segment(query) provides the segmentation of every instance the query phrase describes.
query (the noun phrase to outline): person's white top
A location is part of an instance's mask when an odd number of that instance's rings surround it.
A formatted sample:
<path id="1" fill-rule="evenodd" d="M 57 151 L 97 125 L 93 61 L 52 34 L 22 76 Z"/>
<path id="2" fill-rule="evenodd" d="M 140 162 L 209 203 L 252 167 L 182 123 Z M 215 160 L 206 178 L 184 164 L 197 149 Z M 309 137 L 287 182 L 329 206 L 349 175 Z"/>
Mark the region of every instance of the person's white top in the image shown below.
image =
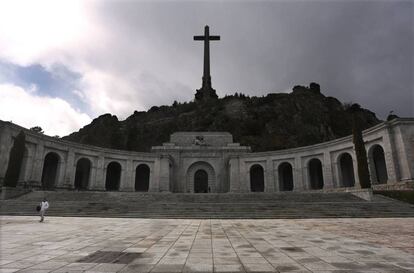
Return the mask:
<path id="1" fill-rule="evenodd" d="M 49 208 L 49 203 L 46 201 L 42 201 L 41 204 L 41 211 L 43 211 Z"/>

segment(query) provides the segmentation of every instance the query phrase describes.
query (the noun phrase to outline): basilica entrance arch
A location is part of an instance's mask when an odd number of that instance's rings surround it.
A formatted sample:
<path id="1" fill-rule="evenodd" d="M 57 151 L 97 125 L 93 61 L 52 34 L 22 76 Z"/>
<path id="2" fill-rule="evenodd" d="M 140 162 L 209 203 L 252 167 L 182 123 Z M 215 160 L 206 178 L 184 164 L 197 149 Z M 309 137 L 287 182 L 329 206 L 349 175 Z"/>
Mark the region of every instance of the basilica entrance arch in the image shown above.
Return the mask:
<path id="1" fill-rule="evenodd" d="M 214 168 L 210 164 L 206 162 L 195 162 L 188 168 L 186 177 L 187 179 L 187 192 L 197 193 L 201 193 L 216 192 L 216 181 Z"/>
<path id="2" fill-rule="evenodd" d="M 194 192 L 197 193 L 206 193 L 209 191 L 208 187 L 208 175 L 206 171 L 201 169 L 200 169 L 196 171 L 194 175 Z"/>

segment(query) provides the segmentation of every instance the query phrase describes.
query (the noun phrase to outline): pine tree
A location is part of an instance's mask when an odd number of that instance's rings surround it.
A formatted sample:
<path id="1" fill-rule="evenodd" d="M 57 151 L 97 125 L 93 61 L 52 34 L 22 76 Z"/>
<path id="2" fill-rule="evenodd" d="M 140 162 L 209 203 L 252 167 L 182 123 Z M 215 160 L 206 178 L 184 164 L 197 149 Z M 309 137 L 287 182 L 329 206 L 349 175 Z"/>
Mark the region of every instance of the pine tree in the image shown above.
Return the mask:
<path id="1" fill-rule="evenodd" d="M 20 172 L 22 165 L 25 149 L 25 134 L 22 130 L 17 136 L 14 141 L 14 143 L 10 153 L 10 155 L 8 167 L 6 172 L 4 181 L 4 185 L 10 187 L 16 187 L 19 178 Z"/>
<path id="2" fill-rule="evenodd" d="M 362 131 L 359 119 L 359 114 L 361 111 L 360 105 L 356 104 L 352 104 L 348 109 L 352 116 L 352 126 L 353 140 L 357 161 L 357 167 L 358 175 L 361 187 L 362 188 L 371 188 L 370 176 L 368 166 L 367 156 L 364 142 L 362 134 Z"/>

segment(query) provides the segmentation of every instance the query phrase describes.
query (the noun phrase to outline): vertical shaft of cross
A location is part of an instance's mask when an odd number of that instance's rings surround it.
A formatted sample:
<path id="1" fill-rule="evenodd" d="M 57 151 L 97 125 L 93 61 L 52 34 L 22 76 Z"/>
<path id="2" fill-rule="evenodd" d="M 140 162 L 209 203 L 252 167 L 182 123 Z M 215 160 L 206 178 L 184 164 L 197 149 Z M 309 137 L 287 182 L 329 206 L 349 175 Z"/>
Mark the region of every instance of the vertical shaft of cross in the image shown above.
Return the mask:
<path id="1" fill-rule="evenodd" d="M 209 26 L 205 26 L 204 37 L 204 66 L 203 71 L 202 86 L 204 87 L 206 86 L 211 87 L 210 65 L 210 52 L 209 45 L 210 39 L 209 30 Z"/>

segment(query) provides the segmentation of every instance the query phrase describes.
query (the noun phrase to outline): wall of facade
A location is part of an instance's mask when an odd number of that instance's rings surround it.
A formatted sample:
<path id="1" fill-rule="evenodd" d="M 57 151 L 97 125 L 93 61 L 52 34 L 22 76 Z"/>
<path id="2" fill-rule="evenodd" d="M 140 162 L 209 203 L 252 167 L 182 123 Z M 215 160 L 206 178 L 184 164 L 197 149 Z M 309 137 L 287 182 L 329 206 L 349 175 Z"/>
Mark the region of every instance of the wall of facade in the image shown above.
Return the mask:
<path id="1" fill-rule="evenodd" d="M 232 142 L 231 134 L 218 132 L 212 133 L 189 132 L 173 134 L 171 140 L 176 142 L 153 148 L 153 153 L 141 153 L 108 149 L 74 143 L 35 133 L 12 123 L 0 121 L 0 185 L 2 185 L 8 164 L 9 156 L 15 138 L 22 129 L 26 135 L 26 148 L 19 180 L 19 186 L 26 184 L 36 187 L 43 186 L 46 157 L 57 158 L 57 164 L 49 167 L 55 175 L 54 189 L 74 189 L 78 162 L 82 159 L 90 164 L 86 190 L 105 190 L 110 162 L 116 162 L 120 168 L 119 191 L 135 191 L 136 170 L 139 165 L 144 164 L 149 168 L 149 192 L 194 192 L 194 173 L 201 168 L 208 173 L 208 182 L 212 192 L 249 192 L 252 188 L 253 179 L 250 172 L 253 166 L 260 166 L 263 174 L 264 192 L 276 192 L 287 188 L 281 184 L 290 179 L 290 174 L 283 178 L 281 167 L 290 164 L 293 190 L 300 191 L 315 189 L 315 181 L 322 177 L 324 190 L 347 186 L 360 187 L 357 172 L 356 158 L 351 136 L 315 145 L 292 149 L 255 153 L 251 153 L 249 147 L 244 147 Z M 366 146 L 371 180 L 373 184 L 383 183 L 410 182 L 414 181 L 414 118 L 401 118 L 377 125 L 364 131 L 363 135 Z M 192 141 L 200 141 L 199 134 L 204 136 L 198 144 Z M 314 163 L 321 166 L 320 174 Z"/>
<path id="2" fill-rule="evenodd" d="M 74 189 L 77 163 L 81 159 L 87 159 L 90 163 L 90 168 L 87 189 L 92 190 L 105 190 L 106 175 L 108 166 L 111 162 L 117 162 L 121 167 L 119 185 L 119 190 L 124 191 L 130 191 L 134 190 L 135 184 L 135 171 L 138 165 L 145 164 L 150 168 L 149 186 L 150 185 L 149 191 L 159 191 L 159 180 L 167 174 L 161 172 L 160 167 L 162 160 L 158 155 L 150 153 L 143 153 L 115 150 L 74 143 L 35 133 L 31 131 L 11 123 L 0 121 L 0 184 L 2 185 L 7 168 L 10 151 L 13 145 L 14 139 L 20 131 L 24 131 L 26 135 L 26 150 L 22 166 L 21 173 L 18 184 L 22 186 L 25 182 L 34 187 L 42 187 L 42 175 L 46 156 L 52 153 L 57 156 L 58 160 L 54 188 L 59 189 Z"/>
<path id="3" fill-rule="evenodd" d="M 249 192 L 251 183 L 250 176 L 250 170 L 252 166 L 258 164 L 263 167 L 264 175 L 265 192 L 279 191 L 280 186 L 278 169 L 281 164 L 287 162 L 292 166 L 294 191 L 311 190 L 309 163 L 311 159 L 317 159 L 322 163 L 323 183 L 323 189 L 329 189 L 343 187 L 340 159 L 344 154 L 349 154 L 352 159 L 355 183 L 356 188 L 360 187 L 357 171 L 357 163 L 351 135 L 335 140 L 310 146 L 284 150 L 245 154 L 241 156 L 235 156 L 230 159 L 230 189 L 234 192 Z M 363 136 L 368 157 L 368 161 L 372 185 L 378 184 L 376 167 L 373 152 L 374 148 L 379 146 L 384 152 L 385 165 L 387 177 L 386 184 L 392 184 L 397 182 L 414 181 L 414 118 L 401 118 L 383 123 L 363 131 Z"/>

